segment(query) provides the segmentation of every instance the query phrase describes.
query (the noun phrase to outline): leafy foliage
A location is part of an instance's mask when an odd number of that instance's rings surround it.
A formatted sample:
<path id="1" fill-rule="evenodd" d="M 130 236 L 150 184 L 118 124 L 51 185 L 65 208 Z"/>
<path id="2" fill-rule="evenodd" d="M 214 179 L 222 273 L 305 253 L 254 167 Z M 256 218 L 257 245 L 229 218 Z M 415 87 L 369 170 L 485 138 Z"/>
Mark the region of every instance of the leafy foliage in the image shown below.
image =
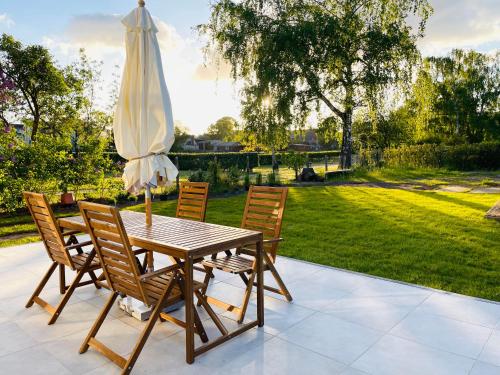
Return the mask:
<path id="1" fill-rule="evenodd" d="M 416 41 L 422 34 L 431 9 L 426 0 L 375 0 L 361 1 L 343 0 L 339 1 L 293 0 L 244 0 L 240 1 L 218 0 L 213 5 L 210 23 L 200 26 L 200 30 L 211 38 L 212 43 L 231 64 L 234 77 L 244 80 L 242 115 L 246 122 L 246 127 L 256 134 L 262 143 L 274 145 L 277 150 L 286 137 L 286 130 L 291 126 L 303 127 L 309 114 L 315 112 L 321 117 L 325 110 L 342 122 L 342 166 L 348 168 L 351 164 L 352 142 L 352 119 L 356 107 L 373 105 L 381 89 L 397 82 L 410 82 L 411 68 L 418 59 Z M 412 15 L 420 20 L 416 33 L 406 21 Z"/>

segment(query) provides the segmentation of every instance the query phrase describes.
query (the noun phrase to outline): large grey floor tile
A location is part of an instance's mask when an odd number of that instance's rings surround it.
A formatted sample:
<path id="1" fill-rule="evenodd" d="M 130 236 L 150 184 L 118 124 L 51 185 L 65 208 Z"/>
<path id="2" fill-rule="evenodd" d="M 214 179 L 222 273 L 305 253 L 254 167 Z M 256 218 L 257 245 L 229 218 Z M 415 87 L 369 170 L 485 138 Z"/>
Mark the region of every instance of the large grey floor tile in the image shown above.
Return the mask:
<path id="1" fill-rule="evenodd" d="M 258 374 L 281 375 L 301 375 L 309 373 L 317 375 L 332 375 L 339 374 L 346 366 L 341 363 L 318 354 L 294 344 L 276 337 L 260 346 L 228 360 L 220 370 L 220 374 Z"/>
<path id="2" fill-rule="evenodd" d="M 55 324 L 49 326 L 48 323 L 50 316 L 44 311 L 35 314 L 15 321 L 26 332 L 39 342 L 45 342 L 58 339 L 74 333 L 84 331 L 89 329 L 98 315 L 99 310 L 93 306 L 85 302 L 79 302 L 65 307 Z"/>
<path id="3" fill-rule="evenodd" d="M 389 335 L 386 335 L 358 359 L 352 366 L 353 367 L 374 375 L 422 375 L 426 374 L 439 375 L 467 375 L 473 366 L 474 360 L 439 350 L 431 348 L 427 346 Z"/>
<path id="4" fill-rule="evenodd" d="M 500 304 L 481 301 L 470 297 L 441 293 L 434 293 L 418 307 L 418 311 L 447 317 L 475 324 L 491 327 L 495 327 L 500 317 Z"/>
<path id="5" fill-rule="evenodd" d="M 500 330 L 494 330 L 480 355 L 479 359 L 484 362 L 487 362 L 499 367 L 500 367 Z"/>
<path id="6" fill-rule="evenodd" d="M 361 297 L 376 297 L 387 296 L 418 295 L 431 295 L 432 291 L 421 288 L 400 283 L 393 281 L 367 277 L 362 277 L 362 280 L 357 289 L 352 292 L 353 295 Z"/>
<path id="7" fill-rule="evenodd" d="M 491 333 L 492 329 L 430 314 L 414 312 L 391 330 L 391 334 L 447 351 L 472 358 L 477 358 Z"/>
<path id="8" fill-rule="evenodd" d="M 307 317 L 315 313 L 315 311 L 299 306 L 299 305 L 275 298 L 265 296 L 264 300 L 265 312 L 265 320 L 264 331 L 269 334 L 276 335 L 282 332 L 301 321 Z M 252 320 L 256 320 L 256 300 L 252 300 L 249 304 L 246 315 L 246 321 Z M 233 319 L 237 319 L 237 315 L 227 311 L 224 315 Z"/>
<path id="9" fill-rule="evenodd" d="M 9 355 L 0 357 L 0 371 L 4 374 L 21 374 L 40 375 L 53 374 L 64 375 L 72 373 L 48 352 L 42 348 L 34 347 L 13 353 Z"/>
<path id="10" fill-rule="evenodd" d="M 381 337 L 382 333 L 378 331 L 342 320 L 332 316 L 318 312 L 302 321 L 279 335 L 281 338 L 346 364 L 350 364 Z"/>
<path id="11" fill-rule="evenodd" d="M 378 303 L 375 300 L 371 305 L 364 300 L 360 307 L 360 300 L 356 298 L 346 298 L 323 309 L 323 312 L 345 320 L 371 328 L 383 331 L 388 331 L 406 317 L 412 308 L 410 307 L 400 307 L 384 303 Z"/>
<path id="12" fill-rule="evenodd" d="M 326 306 L 343 297 L 347 296 L 350 293 L 344 290 L 338 290 L 328 284 L 320 282 L 299 280 L 288 284 L 288 286 L 293 298 L 293 303 L 311 309 L 321 311 Z"/>
<path id="13" fill-rule="evenodd" d="M 37 342 L 16 324 L 12 322 L 8 322 L 0 324 L 0 357 L 5 355 L 19 351 L 33 346 L 37 344 Z"/>
<path id="14" fill-rule="evenodd" d="M 495 366 L 490 364 L 478 361 L 476 361 L 469 375 L 499 375 L 500 373 L 500 367 Z"/>
<path id="15" fill-rule="evenodd" d="M 41 347 L 48 352 L 74 374 L 82 374 L 105 365 L 109 362 L 105 357 L 95 351 L 91 350 L 83 354 L 79 353 L 80 346 L 88 333 L 87 331 L 82 331 L 61 338 L 61 339 L 51 341 L 43 344 Z"/>

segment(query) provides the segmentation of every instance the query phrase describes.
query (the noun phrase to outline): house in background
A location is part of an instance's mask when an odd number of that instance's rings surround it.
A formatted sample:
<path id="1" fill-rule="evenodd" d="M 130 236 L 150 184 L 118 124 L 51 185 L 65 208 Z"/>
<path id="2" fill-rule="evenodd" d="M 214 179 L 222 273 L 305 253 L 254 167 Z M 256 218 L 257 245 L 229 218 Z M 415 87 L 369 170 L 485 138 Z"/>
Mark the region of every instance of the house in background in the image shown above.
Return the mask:
<path id="1" fill-rule="evenodd" d="M 30 144 L 31 142 L 31 138 L 27 130 L 27 129 L 26 125 L 22 124 L 12 124 L 16 132 L 16 136 L 20 139 L 27 144 Z"/>
<path id="2" fill-rule="evenodd" d="M 194 136 L 188 138 L 181 146 L 182 150 L 188 152 L 238 152 L 243 151 L 244 147 L 240 142 L 226 142 L 219 140 L 206 139 L 200 138 L 195 138 Z"/>
<path id="3" fill-rule="evenodd" d="M 298 133 L 292 132 L 290 135 L 290 143 L 288 146 L 288 150 L 301 151 L 320 151 L 321 147 L 318 140 L 318 137 L 315 130 L 310 129 L 302 133 Z"/>

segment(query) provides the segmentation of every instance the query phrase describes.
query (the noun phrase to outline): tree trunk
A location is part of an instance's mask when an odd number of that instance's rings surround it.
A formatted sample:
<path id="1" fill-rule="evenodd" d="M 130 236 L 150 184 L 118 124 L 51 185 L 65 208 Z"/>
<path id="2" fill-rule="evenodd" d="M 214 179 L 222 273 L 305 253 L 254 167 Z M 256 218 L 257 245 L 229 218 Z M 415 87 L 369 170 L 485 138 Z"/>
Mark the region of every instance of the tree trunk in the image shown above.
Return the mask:
<path id="1" fill-rule="evenodd" d="M 352 110 L 350 110 L 345 113 L 343 120 L 343 131 L 341 151 L 341 156 L 340 165 L 341 169 L 350 169 L 352 166 Z"/>
<path id="2" fill-rule="evenodd" d="M 30 141 L 33 142 L 36 140 L 36 136 L 38 131 L 40 120 L 40 115 L 38 114 L 36 114 L 33 119 L 33 123 L 31 137 Z"/>

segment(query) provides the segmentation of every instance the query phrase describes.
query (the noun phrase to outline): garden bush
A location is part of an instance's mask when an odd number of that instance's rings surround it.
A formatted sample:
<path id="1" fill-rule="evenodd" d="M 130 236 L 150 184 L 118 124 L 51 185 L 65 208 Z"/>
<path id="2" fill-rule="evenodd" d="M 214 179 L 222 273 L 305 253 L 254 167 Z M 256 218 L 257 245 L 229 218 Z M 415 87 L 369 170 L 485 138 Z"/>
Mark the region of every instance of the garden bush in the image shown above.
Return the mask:
<path id="1" fill-rule="evenodd" d="M 250 153 L 238 152 L 230 152 L 226 153 L 169 153 L 168 156 L 175 165 L 177 157 L 180 170 L 207 170 L 209 163 L 216 160 L 225 171 L 234 166 L 241 170 L 247 169 L 247 156 L 250 170 L 260 165 L 271 165 L 272 161 L 272 154 L 265 153 L 261 154 L 254 152 Z M 304 152 L 303 154 L 308 156 L 310 162 L 323 162 L 325 156 L 330 157 L 337 157 L 341 153 L 338 151 L 319 151 L 315 152 Z M 109 153 L 110 158 L 116 163 L 125 161 L 116 153 Z M 276 153 L 278 163 L 283 163 L 283 157 L 289 153 L 287 152 Z"/>
<path id="2" fill-rule="evenodd" d="M 393 167 L 436 168 L 447 168 L 457 170 L 491 170 L 500 169 L 500 142 L 484 142 L 482 143 L 457 145 L 453 146 L 429 144 L 406 146 L 386 149 L 383 153 L 383 161 L 385 166 Z"/>

